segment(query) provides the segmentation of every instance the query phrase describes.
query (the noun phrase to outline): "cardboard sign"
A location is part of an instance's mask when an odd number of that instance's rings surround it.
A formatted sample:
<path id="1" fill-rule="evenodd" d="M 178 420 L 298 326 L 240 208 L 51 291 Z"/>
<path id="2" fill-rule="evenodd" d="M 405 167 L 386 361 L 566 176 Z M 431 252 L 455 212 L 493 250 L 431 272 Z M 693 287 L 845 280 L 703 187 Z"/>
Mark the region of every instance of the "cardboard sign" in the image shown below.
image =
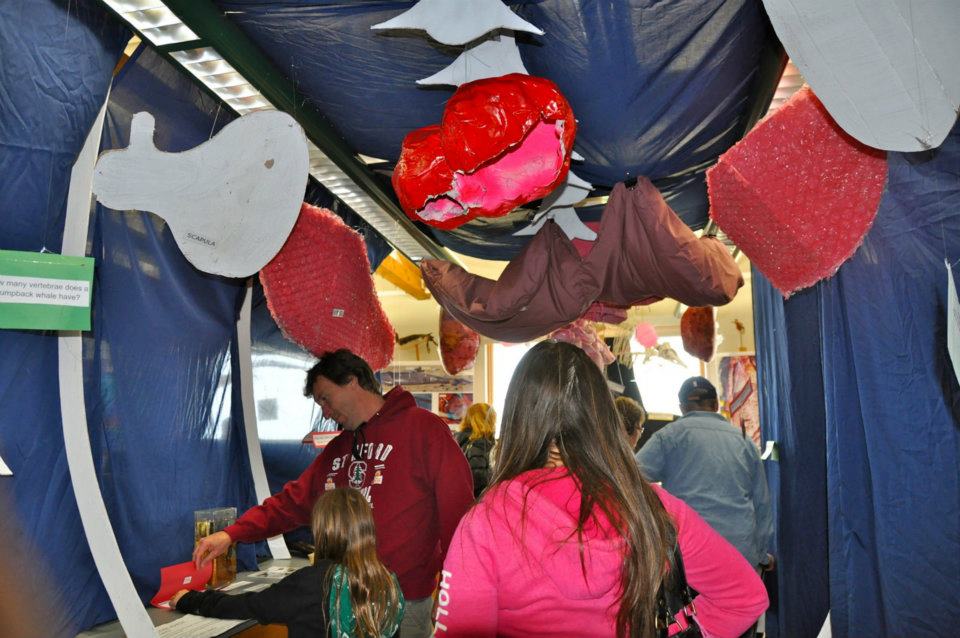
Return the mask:
<path id="1" fill-rule="evenodd" d="M 132 117 L 129 147 L 104 152 L 97 161 L 92 190 L 103 205 L 118 211 L 137 210 L 154 212 L 165 220 L 185 258 L 201 271 L 231 277 L 246 277 L 256 273 L 273 258 L 284 244 L 298 217 L 309 170 L 309 154 L 303 129 L 291 116 L 279 111 L 259 111 L 241 117 L 227 125 L 210 140 L 186 151 L 175 153 L 162 152 L 153 144 L 155 121 L 151 113 L 141 112 Z"/>
<path id="2" fill-rule="evenodd" d="M 900 0 L 763 0 L 765 10 L 786 51 L 838 124 L 849 134 L 861 142 L 878 149 L 911 152 L 939 147 L 956 122 L 960 93 L 960 77 L 955 68 L 960 52 L 960 4 L 954 0 L 907 2 Z"/>
<path id="3" fill-rule="evenodd" d="M 90 330 L 90 308 L 94 262 L 94 258 L 66 256 L 55 254 L 0 250 L 0 328 L 47 330 Z"/>

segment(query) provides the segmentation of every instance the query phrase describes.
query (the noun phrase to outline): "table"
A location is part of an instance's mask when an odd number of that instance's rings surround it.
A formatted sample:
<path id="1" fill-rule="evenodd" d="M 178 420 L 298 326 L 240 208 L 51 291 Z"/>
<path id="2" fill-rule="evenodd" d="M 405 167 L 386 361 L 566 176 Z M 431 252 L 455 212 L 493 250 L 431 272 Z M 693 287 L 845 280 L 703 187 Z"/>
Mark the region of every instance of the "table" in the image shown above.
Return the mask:
<path id="1" fill-rule="evenodd" d="M 279 581 L 258 575 L 271 568 L 288 568 L 297 569 L 308 566 L 309 562 L 302 558 L 266 560 L 259 564 L 260 570 L 256 572 L 240 572 L 234 582 L 249 581 L 250 585 L 230 589 L 230 594 L 239 594 L 261 583 L 273 583 Z M 227 638 L 231 636 L 246 638 L 278 638 L 286 636 L 286 627 L 281 625 L 260 626 L 255 620 L 247 620 L 217 636 L 217 638 Z M 118 620 L 99 625 L 79 634 L 76 638 L 123 638 L 125 635 Z M 186 615 L 176 611 L 170 611 L 150 606 L 146 611 L 156 627 L 176 620 Z"/>

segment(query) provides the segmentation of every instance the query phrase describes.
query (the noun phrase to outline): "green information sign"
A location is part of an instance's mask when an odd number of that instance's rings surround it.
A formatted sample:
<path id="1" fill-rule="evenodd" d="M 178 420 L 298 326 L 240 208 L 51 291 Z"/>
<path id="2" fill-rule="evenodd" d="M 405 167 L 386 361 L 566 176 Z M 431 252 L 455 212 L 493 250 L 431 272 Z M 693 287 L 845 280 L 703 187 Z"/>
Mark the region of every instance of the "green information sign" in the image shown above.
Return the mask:
<path id="1" fill-rule="evenodd" d="M 94 263 L 94 258 L 65 256 L 49 253 L 41 253 L 0 250 L 0 328 L 15 329 L 60 330 L 89 330 L 91 326 L 90 309 Z"/>

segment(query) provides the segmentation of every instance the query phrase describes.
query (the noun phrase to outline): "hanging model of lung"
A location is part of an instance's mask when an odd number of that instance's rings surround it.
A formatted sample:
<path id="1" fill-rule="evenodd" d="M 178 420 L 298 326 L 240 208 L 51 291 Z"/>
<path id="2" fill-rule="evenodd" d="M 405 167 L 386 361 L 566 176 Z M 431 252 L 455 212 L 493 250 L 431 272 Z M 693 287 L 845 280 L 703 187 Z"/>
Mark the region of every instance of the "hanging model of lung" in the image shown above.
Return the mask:
<path id="1" fill-rule="evenodd" d="M 154 117 L 143 111 L 133 116 L 128 148 L 103 152 L 95 168 L 93 191 L 103 205 L 116 210 L 141 210 L 155 213 L 167 222 L 179 247 L 188 261 L 203 272 L 232 277 L 247 277 L 257 272 L 273 258 L 284 244 L 299 215 L 308 174 L 308 151 L 303 130 L 291 116 L 278 111 L 261 111 L 244 116 L 227 125 L 212 139 L 188 151 L 169 153 L 158 150 L 153 143 Z"/>
<path id="2" fill-rule="evenodd" d="M 682 315 L 680 325 L 683 348 L 688 353 L 705 362 L 709 362 L 715 354 L 717 342 L 716 309 L 710 306 L 688 307 Z"/>
<path id="3" fill-rule="evenodd" d="M 444 368 L 448 373 L 454 375 L 473 366 L 480 344 L 480 337 L 477 333 L 458 321 L 442 307 L 439 322 L 441 360 Z"/>
<path id="4" fill-rule="evenodd" d="M 460 86 L 448 102 L 440 125 L 425 127 L 406 135 L 392 181 L 402 207 L 409 217 L 445 229 L 454 228 L 478 216 L 498 217 L 509 212 L 519 205 L 545 196 L 563 182 L 567 174 L 576 126 L 571 108 L 554 83 L 548 80 L 520 74 L 511 75 L 474 81 Z"/>

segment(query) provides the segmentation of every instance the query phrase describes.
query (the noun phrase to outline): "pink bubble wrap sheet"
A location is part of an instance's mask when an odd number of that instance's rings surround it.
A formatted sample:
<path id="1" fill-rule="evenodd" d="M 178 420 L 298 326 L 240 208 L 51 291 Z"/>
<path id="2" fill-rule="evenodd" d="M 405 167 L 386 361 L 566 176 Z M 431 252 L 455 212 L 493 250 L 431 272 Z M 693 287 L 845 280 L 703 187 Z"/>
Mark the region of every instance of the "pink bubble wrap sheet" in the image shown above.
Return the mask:
<path id="1" fill-rule="evenodd" d="M 269 309 L 285 337 L 316 355 L 346 347 L 367 361 L 375 371 L 386 367 L 393 357 L 394 331 L 381 306 L 374 287 L 365 245 L 360 235 L 345 224 L 331 211 L 303 204 L 299 218 L 282 249 L 261 271 L 260 275 Z"/>
<path id="2" fill-rule="evenodd" d="M 832 275 L 858 248 L 875 217 L 885 182 L 887 169 L 885 153 L 859 143 L 839 128 L 810 89 L 805 87 L 719 159 L 718 164 L 707 172 L 711 217 L 785 297 Z"/>

